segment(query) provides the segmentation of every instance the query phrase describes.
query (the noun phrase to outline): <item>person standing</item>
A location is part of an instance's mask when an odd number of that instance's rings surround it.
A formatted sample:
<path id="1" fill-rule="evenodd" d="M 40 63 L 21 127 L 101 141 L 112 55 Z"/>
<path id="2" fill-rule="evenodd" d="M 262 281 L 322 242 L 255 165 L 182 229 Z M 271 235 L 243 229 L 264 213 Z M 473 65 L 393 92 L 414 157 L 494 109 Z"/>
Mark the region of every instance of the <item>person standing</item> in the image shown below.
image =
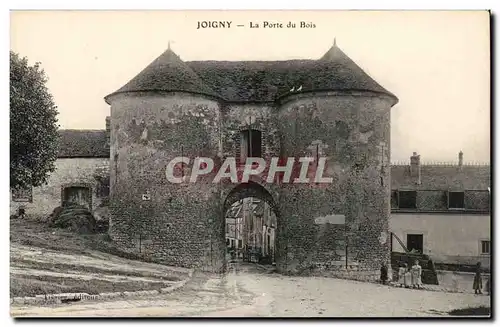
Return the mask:
<path id="1" fill-rule="evenodd" d="M 414 264 L 411 269 L 412 277 L 412 286 L 420 289 L 422 286 L 421 275 L 422 277 L 422 268 L 419 264 L 419 260 L 415 260 Z"/>
<path id="2" fill-rule="evenodd" d="M 382 284 L 387 284 L 388 276 L 388 269 L 385 263 L 385 261 L 382 265 L 380 272 L 381 272 L 381 276 L 380 277 Z"/>
<path id="3" fill-rule="evenodd" d="M 412 280 L 411 269 L 409 268 L 407 263 L 405 263 L 404 266 L 405 270 L 404 277 L 404 284 L 405 288 L 410 288 L 412 284 Z"/>
<path id="4" fill-rule="evenodd" d="M 408 270 L 408 265 L 407 263 L 403 263 L 399 269 L 399 271 L 398 275 L 399 279 L 398 283 L 402 288 L 403 286 L 407 288 L 410 286 L 411 280 L 411 276 Z"/>
<path id="5" fill-rule="evenodd" d="M 398 272 L 398 286 L 400 287 L 404 286 L 405 282 L 404 283 L 405 273 L 405 263 L 404 263 L 400 265 Z"/>
<path id="6" fill-rule="evenodd" d="M 482 286 L 481 265 L 481 264 L 479 261 L 476 266 L 476 270 L 473 283 L 473 288 L 475 292 L 475 294 L 482 294 L 482 290 L 481 292 Z"/>

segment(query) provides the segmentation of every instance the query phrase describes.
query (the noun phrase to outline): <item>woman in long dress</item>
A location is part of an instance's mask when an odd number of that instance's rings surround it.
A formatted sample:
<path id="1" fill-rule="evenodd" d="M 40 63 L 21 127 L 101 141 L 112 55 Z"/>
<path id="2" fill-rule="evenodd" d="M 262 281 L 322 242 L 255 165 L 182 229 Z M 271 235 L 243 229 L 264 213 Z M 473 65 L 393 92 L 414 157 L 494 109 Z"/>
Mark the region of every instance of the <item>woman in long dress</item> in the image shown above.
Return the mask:
<path id="1" fill-rule="evenodd" d="M 419 264 L 419 260 L 415 260 L 415 262 L 411 269 L 412 279 L 412 286 L 417 288 L 421 288 L 422 286 L 421 276 L 422 274 L 422 268 Z"/>
<path id="2" fill-rule="evenodd" d="M 473 284 L 473 288 L 475 292 L 475 294 L 482 294 L 482 283 L 481 268 L 481 264 L 479 261 L 476 266 L 476 272 L 474 278 Z"/>
<path id="3" fill-rule="evenodd" d="M 401 267 L 400 266 L 399 271 L 398 278 L 399 276 L 398 284 L 402 287 L 409 287 L 411 283 L 411 277 L 410 272 L 409 272 L 407 263 L 403 263 Z"/>

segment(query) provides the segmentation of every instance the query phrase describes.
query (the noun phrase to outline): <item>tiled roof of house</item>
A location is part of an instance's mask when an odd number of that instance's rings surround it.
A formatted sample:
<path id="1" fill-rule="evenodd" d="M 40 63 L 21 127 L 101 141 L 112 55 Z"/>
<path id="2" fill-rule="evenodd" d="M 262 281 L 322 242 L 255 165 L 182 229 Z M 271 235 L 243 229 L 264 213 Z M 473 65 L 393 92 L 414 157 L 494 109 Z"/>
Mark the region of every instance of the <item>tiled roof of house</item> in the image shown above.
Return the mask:
<path id="1" fill-rule="evenodd" d="M 184 91 L 212 95 L 230 102 L 272 102 L 278 98 L 289 94 L 292 88 L 302 86 L 301 92 L 338 90 L 349 91 L 369 91 L 386 94 L 394 98 L 395 104 L 398 100 L 394 95 L 382 87 L 346 55 L 338 46 L 334 45 L 320 60 L 256 61 L 204 61 L 182 62 L 178 56 L 169 49 L 123 87 L 114 93 L 145 91 Z"/>
<path id="2" fill-rule="evenodd" d="M 60 136 L 58 157 L 61 158 L 94 157 L 101 158 L 109 158 L 109 148 L 107 144 L 106 130 L 82 130 L 64 129 L 59 131 Z"/>
<path id="3" fill-rule="evenodd" d="M 487 190 L 491 185 L 491 174 L 489 165 L 441 165 L 429 165 L 421 164 L 420 184 L 417 184 L 417 178 L 410 175 L 410 165 L 395 165 L 391 166 L 391 188 L 394 190 L 459 190 Z"/>

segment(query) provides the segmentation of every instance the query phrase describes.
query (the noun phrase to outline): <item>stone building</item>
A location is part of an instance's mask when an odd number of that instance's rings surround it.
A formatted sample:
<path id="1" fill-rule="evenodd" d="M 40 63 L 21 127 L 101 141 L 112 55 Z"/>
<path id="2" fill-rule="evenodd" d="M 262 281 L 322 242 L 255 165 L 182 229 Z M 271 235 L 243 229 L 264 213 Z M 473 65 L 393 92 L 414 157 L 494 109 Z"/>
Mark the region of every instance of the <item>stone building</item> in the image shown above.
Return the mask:
<path id="1" fill-rule="evenodd" d="M 491 185 L 490 165 L 477 165 L 465 164 L 461 152 L 457 164 L 425 164 L 420 161 L 420 155 L 415 153 L 408 164 L 394 164 L 390 167 L 391 175 L 391 211 L 388 232 L 394 233 L 395 237 L 389 237 L 389 249 L 396 251 L 404 251 L 396 238 L 409 250 L 415 249 L 429 255 L 436 263 L 457 264 L 470 264 L 481 261 L 486 268 L 490 265 L 491 251 L 491 201 L 489 189 Z M 105 184 L 99 182 L 95 177 L 109 174 L 109 150 L 107 146 L 109 129 L 104 130 L 61 130 L 60 148 L 55 170 L 51 175 L 46 185 L 19 192 L 14 190 L 11 194 L 10 214 L 15 214 L 20 207 L 25 209 L 27 215 L 41 217 L 49 215 L 53 209 L 63 204 L 66 199 L 73 197 L 83 200 L 82 204 L 92 207 L 93 213 L 97 215 L 103 201 L 107 198 L 109 191 Z M 250 203 L 249 198 L 245 198 L 232 204 L 228 201 L 228 211 L 234 210 L 232 216 L 237 217 L 234 223 L 240 226 L 234 236 L 232 228 L 225 234 L 227 238 L 231 237 L 243 247 L 243 203 Z M 274 244 L 276 221 L 264 219 L 263 230 L 267 230 L 270 240 L 263 239 L 264 251 L 267 244 Z M 258 219 L 258 212 L 267 210 L 268 204 L 263 201 L 259 201 L 267 207 L 259 209 L 253 219 Z M 337 263 L 343 262 L 346 258 L 345 253 L 337 249 L 341 256 Z M 149 245 L 146 237 L 140 241 L 142 247 Z M 147 249 L 142 248 L 141 253 L 148 254 Z"/>
<path id="2" fill-rule="evenodd" d="M 275 232 L 277 223 L 276 216 L 268 203 L 259 199 L 258 198 L 245 198 L 233 204 L 226 214 L 226 245 L 230 248 L 238 249 L 241 254 L 247 248 L 256 250 L 261 257 L 274 257 L 275 243 Z"/>
<path id="3" fill-rule="evenodd" d="M 245 199 L 239 201 L 234 203 L 228 210 L 226 214 L 226 244 L 228 248 L 243 249 L 243 234 L 244 218 L 243 202 Z"/>
<path id="4" fill-rule="evenodd" d="M 61 206 L 65 203 L 76 203 L 84 206 L 98 215 L 102 203 L 109 195 L 109 184 L 106 177 L 109 173 L 109 129 L 103 130 L 60 130 L 58 158 L 55 163 L 55 171 L 51 173 L 46 184 L 41 186 L 22 190 L 15 190 L 11 191 L 10 214 L 15 216 L 21 208 L 27 215 L 39 218 L 48 217 L 56 207 Z"/>
<path id="5" fill-rule="evenodd" d="M 459 152 L 457 164 L 421 164 L 420 154 L 414 153 L 411 157 L 409 165 L 392 165 L 391 170 L 391 211 L 390 230 L 396 235 L 392 241 L 394 251 L 404 251 L 399 241 L 410 250 L 415 250 L 428 255 L 437 263 L 454 264 L 461 265 L 465 264 L 472 265 L 479 261 L 486 267 L 490 266 L 491 246 L 490 190 L 491 184 L 490 165 L 469 165 L 463 163 L 463 152 Z"/>
<path id="6" fill-rule="evenodd" d="M 382 262 L 389 262 L 390 168 L 390 109 L 399 100 L 369 76 L 337 46 L 333 45 L 319 60 L 260 61 L 213 61 L 185 62 L 169 48 L 125 85 L 105 98 L 111 109 L 111 153 L 110 162 L 111 208 L 110 235 L 124 250 L 149 253 L 152 259 L 169 264 L 218 271 L 225 270 L 225 223 L 224 214 L 233 202 L 249 196 L 260 198 L 270 204 L 277 216 L 276 243 L 276 262 L 278 271 L 289 273 L 337 273 L 339 261 L 350 261 L 350 275 L 377 275 Z M 294 158 L 306 156 L 328 158 L 324 174 L 334 179 L 332 184 L 286 184 L 277 179 L 268 184 L 265 173 L 253 177 L 246 183 L 233 183 L 228 179 L 218 183 L 210 183 L 218 170 L 198 178 L 197 183 L 170 183 L 165 176 L 166 165 L 174 158 L 180 156 L 192 159 L 198 156 L 213 158 L 217 168 L 227 158 L 263 157 L 268 163 L 271 157 Z M 180 167 L 179 175 L 188 174 L 192 166 Z M 344 225 L 331 224 L 331 217 L 345 221 Z"/>

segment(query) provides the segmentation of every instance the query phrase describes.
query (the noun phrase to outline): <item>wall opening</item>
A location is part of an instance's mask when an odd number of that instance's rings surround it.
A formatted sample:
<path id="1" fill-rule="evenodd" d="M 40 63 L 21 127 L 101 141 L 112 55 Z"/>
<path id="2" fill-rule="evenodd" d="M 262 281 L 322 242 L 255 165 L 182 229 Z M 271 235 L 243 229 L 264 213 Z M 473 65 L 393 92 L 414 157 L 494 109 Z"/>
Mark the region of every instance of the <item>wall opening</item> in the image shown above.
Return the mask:
<path id="1" fill-rule="evenodd" d="M 84 186 L 69 186 L 63 188 L 62 197 L 62 206 L 79 205 L 91 210 L 91 188 Z"/>
<path id="2" fill-rule="evenodd" d="M 448 208 L 451 209 L 464 209 L 465 207 L 464 202 L 465 204 L 464 198 L 465 200 L 464 193 L 465 192 L 448 192 Z"/>
<path id="3" fill-rule="evenodd" d="M 278 250 L 276 249 L 278 233 L 277 227 L 279 214 L 273 198 L 269 192 L 263 187 L 256 183 L 251 182 L 240 184 L 231 191 L 224 202 L 224 207 L 226 250 L 226 261 L 232 263 L 256 263 L 272 265 L 276 262 Z"/>
<path id="4" fill-rule="evenodd" d="M 400 209 L 416 209 L 417 197 L 417 192 L 415 191 L 399 191 L 398 198 L 398 205 Z"/>
<path id="5" fill-rule="evenodd" d="M 227 249 L 227 260 L 235 262 L 238 261 L 254 263 L 269 264 L 275 263 L 275 245 L 277 222 L 277 217 L 267 202 L 254 197 L 246 197 L 232 204 L 226 213 L 225 220 L 226 226 L 226 240 L 230 240 Z"/>
<path id="6" fill-rule="evenodd" d="M 407 234 L 407 248 L 410 252 L 415 251 L 413 252 L 423 253 L 423 234 Z"/>
<path id="7" fill-rule="evenodd" d="M 258 130 L 252 129 L 248 129 L 240 132 L 240 160 L 244 163 L 248 157 L 262 157 L 262 133 Z"/>

